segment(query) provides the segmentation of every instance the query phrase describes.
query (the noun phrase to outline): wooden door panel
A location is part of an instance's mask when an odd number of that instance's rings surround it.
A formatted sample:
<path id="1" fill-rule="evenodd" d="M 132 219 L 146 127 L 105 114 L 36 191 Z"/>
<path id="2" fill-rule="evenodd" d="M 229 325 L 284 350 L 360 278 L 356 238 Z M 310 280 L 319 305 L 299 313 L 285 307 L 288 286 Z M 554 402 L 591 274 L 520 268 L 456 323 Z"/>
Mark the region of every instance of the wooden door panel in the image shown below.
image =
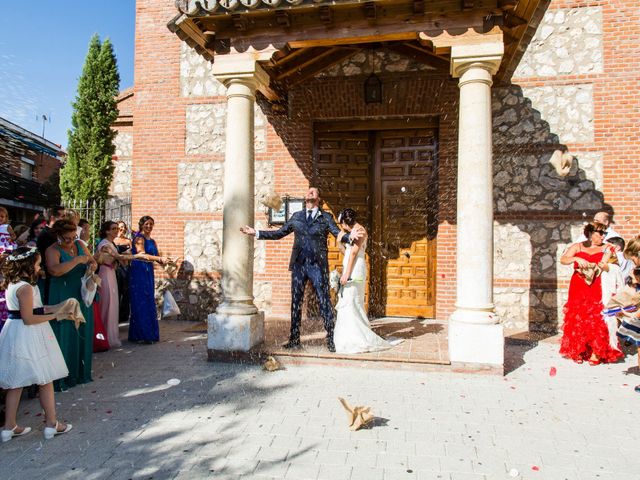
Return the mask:
<path id="1" fill-rule="evenodd" d="M 435 313 L 435 232 L 430 232 L 432 204 L 435 200 L 435 162 L 436 134 L 435 130 L 378 131 L 376 184 L 378 188 L 377 200 L 381 208 L 376 222 L 377 238 L 380 243 L 380 260 L 374 263 L 378 268 L 381 281 L 385 284 L 380 300 L 384 307 L 384 316 L 414 316 L 433 317 Z"/>
<path id="2" fill-rule="evenodd" d="M 370 267 L 370 279 L 367 283 L 367 304 L 373 316 L 414 316 L 433 317 L 435 313 L 435 231 L 428 230 L 433 227 L 434 203 L 437 195 L 436 162 L 437 131 L 432 129 L 392 131 L 316 132 L 314 146 L 314 182 L 320 188 L 326 209 L 336 215 L 341 208 L 350 207 L 356 209 L 360 221 L 371 233 L 366 261 Z M 343 257 L 331 236 L 329 246 L 329 268 L 341 267 Z"/>
<path id="3" fill-rule="evenodd" d="M 370 232 L 369 209 L 370 181 L 370 136 L 368 132 L 359 132 L 332 132 L 322 133 L 316 132 L 314 158 L 315 184 L 319 189 L 324 202 L 324 209 L 330 211 L 336 218 L 340 209 L 348 207 L 354 209 L 358 216 L 358 221 Z M 330 235 L 328 252 L 329 272 L 337 268 L 341 270 L 343 256 L 334 238 Z M 367 284 L 365 301 L 368 302 L 368 284 Z"/>

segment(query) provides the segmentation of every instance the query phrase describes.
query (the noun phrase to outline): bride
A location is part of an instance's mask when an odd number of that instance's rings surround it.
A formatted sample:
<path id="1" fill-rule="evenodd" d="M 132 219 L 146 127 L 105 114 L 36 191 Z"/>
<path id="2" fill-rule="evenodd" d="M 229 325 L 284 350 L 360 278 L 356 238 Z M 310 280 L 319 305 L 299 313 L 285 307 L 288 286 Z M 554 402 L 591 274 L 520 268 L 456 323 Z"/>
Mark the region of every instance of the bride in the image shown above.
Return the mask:
<path id="1" fill-rule="evenodd" d="M 378 351 L 391 348 L 395 343 L 391 343 L 380 337 L 371 330 L 367 315 L 364 309 L 365 285 L 367 272 L 365 258 L 365 253 L 368 236 L 366 230 L 356 222 L 356 214 L 354 210 L 347 208 L 338 213 L 338 222 L 344 231 L 350 232 L 355 228 L 362 231 L 362 235 L 351 244 L 347 245 L 343 262 L 343 271 L 340 281 L 339 298 L 336 306 L 337 316 L 334 334 L 334 341 L 337 353 L 350 354 Z"/>

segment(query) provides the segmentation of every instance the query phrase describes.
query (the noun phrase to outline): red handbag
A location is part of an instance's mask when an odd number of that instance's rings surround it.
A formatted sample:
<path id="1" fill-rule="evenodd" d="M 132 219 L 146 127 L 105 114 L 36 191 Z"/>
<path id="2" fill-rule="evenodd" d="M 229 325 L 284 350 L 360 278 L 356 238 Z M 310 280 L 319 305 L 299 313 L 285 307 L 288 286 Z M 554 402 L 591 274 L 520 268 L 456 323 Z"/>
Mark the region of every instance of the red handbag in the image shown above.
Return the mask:
<path id="1" fill-rule="evenodd" d="M 98 302 L 93 301 L 94 323 L 93 353 L 106 351 L 110 348 L 107 336 L 106 330 L 102 321 L 99 307 Z"/>

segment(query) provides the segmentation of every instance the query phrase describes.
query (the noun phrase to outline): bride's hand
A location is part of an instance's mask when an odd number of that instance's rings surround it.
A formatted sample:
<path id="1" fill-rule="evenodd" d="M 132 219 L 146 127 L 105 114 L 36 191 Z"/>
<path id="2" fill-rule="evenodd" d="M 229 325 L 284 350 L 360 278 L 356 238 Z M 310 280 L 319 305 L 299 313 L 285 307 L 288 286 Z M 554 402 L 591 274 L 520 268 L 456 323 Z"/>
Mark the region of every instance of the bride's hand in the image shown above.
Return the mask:
<path id="1" fill-rule="evenodd" d="M 349 277 L 346 273 L 342 275 L 340 279 L 340 284 L 344 286 L 345 285 L 347 284 L 349 280 Z"/>
<path id="2" fill-rule="evenodd" d="M 349 235 L 349 240 L 353 242 L 354 242 L 365 236 L 365 231 L 363 227 L 359 225 L 358 225 L 352 229 Z"/>

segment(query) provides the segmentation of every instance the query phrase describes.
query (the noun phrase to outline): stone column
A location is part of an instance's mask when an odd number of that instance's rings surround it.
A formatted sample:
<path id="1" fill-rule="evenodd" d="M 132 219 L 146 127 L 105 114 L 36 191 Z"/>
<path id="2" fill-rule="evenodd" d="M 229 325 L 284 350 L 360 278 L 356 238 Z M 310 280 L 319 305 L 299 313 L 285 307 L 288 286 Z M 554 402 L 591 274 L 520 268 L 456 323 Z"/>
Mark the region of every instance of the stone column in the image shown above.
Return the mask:
<path id="1" fill-rule="evenodd" d="M 254 115 L 255 93 L 265 74 L 254 59 L 249 58 L 242 62 L 222 63 L 217 72 L 214 63 L 214 73 L 227 89 L 226 146 L 225 155 L 222 262 L 222 279 L 223 301 L 214 314 L 208 316 L 208 351 L 246 351 L 264 340 L 264 312 L 259 312 L 254 303 L 253 288 L 254 238 L 241 233 L 239 228 L 245 225 L 254 225 L 254 160 Z"/>
<path id="2" fill-rule="evenodd" d="M 451 72 L 454 77 L 459 77 L 460 100 L 459 105 L 458 181 L 457 186 L 457 290 L 456 309 L 449 322 L 449 353 L 452 362 L 458 362 L 502 365 L 504 360 L 504 346 L 503 329 L 494 311 L 493 296 L 493 193 L 491 91 L 492 77 L 499 68 L 503 52 L 502 41 L 483 44 L 453 46 L 451 56 Z"/>

